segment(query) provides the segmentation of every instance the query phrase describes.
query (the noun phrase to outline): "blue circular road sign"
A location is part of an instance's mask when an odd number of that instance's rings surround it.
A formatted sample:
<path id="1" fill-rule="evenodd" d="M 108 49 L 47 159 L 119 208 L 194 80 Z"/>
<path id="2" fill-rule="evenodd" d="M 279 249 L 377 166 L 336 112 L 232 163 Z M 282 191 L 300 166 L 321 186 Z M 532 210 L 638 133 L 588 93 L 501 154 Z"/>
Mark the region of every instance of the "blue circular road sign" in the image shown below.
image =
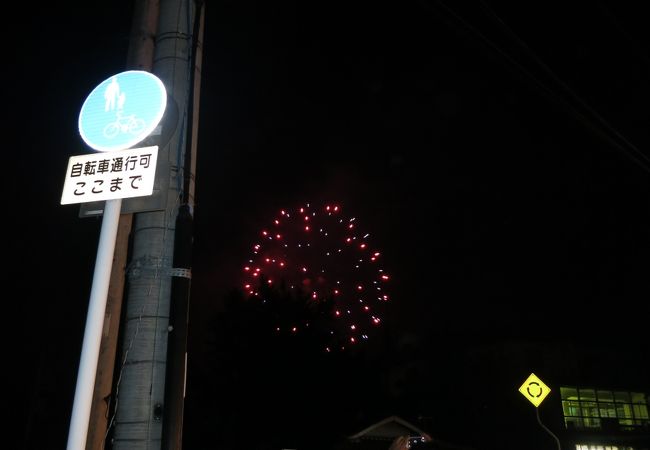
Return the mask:
<path id="1" fill-rule="evenodd" d="M 80 135 L 87 145 L 98 151 L 115 151 L 129 148 L 146 139 L 160 122 L 165 111 L 167 100 L 166 90 L 161 80 L 150 72 L 133 70 L 123 72 L 112 76 L 101 83 L 89 94 L 82 106 L 78 122 Z"/>

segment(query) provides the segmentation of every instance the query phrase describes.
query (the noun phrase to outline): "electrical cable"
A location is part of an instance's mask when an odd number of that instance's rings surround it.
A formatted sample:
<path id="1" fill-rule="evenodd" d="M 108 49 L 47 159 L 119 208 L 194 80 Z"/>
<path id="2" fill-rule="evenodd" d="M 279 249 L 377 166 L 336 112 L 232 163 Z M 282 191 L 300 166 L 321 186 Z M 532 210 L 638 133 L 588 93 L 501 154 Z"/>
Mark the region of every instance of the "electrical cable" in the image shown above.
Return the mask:
<path id="1" fill-rule="evenodd" d="M 650 164 L 650 158 L 642 152 L 632 143 L 628 140 L 612 126 L 596 111 L 581 98 L 575 91 L 556 75 L 546 63 L 527 45 L 525 41 L 518 36 L 483 0 L 480 0 L 481 5 L 506 33 L 518 43 L 550 77 L 560 85 L 560 87 L 596 118 L 598 122 L 628 146 L 628 148 L 641 157 L 646 162 Z"/>
<path id="2" fill-rule="evenodd" d="M 569 110 L 572 114 L 595 133 L 602 138 L 624 153 L 633 161 L 646 171 L 650 173 L 650 158 L 642 152 L 612 126 L 598 113 L 583 100 L 546 65 L 513 31 L 508 28 L 505 24 L 487 5 L 483 4 L 499 22 L 501 27 L 505 27 L 508 32 L 534 59 L 552 79 L 581 106 L 594 116 L 590 119 L 584 112 L 579 111 L 576 106 L 545 83 L 537 76 L 506 52 L 480 30 L 465 19 L 441 0 L 436 0 L 438 5 L 486 44 L 532 80 L 546 94 Z M 430 3 L 420 0 L 420 4 L 426 7 L 431 7 Z M 598 123 L 593 122 L 594 117 Z"/>

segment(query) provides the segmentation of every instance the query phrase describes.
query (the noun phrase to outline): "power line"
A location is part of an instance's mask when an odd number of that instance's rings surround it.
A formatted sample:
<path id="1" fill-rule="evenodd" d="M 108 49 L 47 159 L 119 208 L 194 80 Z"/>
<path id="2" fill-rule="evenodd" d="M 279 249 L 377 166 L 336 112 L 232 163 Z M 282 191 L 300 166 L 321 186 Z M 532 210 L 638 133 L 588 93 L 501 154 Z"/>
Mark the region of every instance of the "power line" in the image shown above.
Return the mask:
<path id="1" fill-rule="evenodd" d="M 550 67 L 539 58 L 535 52 L 487 5 L 481 1 L 484 10 L 497 25 L 529 55 L 537 66 L 559 86 L 562 91 L 581 107 L 584 111 L 580 110 L 564 96 L 541 80 L 539 76 L 533 73 L 498 45 L 475 26 L 470 23 L 452 8 L 447 5 L 441 0 L 435 1 L 443 10 L 495 51 L 532 80 L 544 93 L 568 109 L 575 117 L 599 136 L 624 153 L 646 171 L 650 173 L 650 158 L 641 151 L 611 125 L 596 110 L 586 103 L 583 99 L 552 71 Z M 431 6 L 428 2 L 423 0 L 419 1 L 427 8 Z"/>

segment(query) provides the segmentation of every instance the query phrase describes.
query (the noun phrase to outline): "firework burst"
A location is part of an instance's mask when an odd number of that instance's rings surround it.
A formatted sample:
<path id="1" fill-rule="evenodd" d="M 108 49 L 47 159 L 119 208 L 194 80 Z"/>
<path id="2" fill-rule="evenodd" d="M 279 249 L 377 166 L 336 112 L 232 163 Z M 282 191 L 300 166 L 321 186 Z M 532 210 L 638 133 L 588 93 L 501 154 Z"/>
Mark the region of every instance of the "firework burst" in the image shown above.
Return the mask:
<path id="1" fill-rule="evenodd" d="M 248 300 L 256 302 L 265 307 L 273 321 L 273 332 L 280 335 L 297 336 L 308 334 L 315 337 L 325 351 L 342 350 L 365 341 L 382 322 L 382 314 L 389 299 L 386 287 L 390 279 L 382 264 L 382 253 L 371 244 L 369 232 L 363 229 L 355 217 L 344 214 L 339 204 L 328 204 L 316 209 L 307 204 L 292 210 L 281 210 L 267 227 L 263 228 L 251 248 L 252 255 L 243 268 L 244 275 L 243 288 Z"/>

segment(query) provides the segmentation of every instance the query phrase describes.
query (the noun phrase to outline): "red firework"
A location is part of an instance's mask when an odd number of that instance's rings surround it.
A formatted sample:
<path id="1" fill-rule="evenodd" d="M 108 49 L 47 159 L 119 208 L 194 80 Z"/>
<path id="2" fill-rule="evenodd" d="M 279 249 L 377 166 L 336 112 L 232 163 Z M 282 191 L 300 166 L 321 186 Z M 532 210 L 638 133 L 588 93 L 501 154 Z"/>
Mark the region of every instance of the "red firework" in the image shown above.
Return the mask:
<path id="1" fill-rule="evenodd" d="M 273 328 L 276 333 L 291 335 L 309 334 L 316 336 L 326 351 L 341 350 L 365 340 L 382 321 L 382 312 L 389 296 L 385 289 L 389 276 L 383 268 L 381 252 L 372 245 L 369 234 L 362 228 L 355 217 L 345 215 L 336 203 L 314 209 L 308 204 L 293 210 L 281 210 L 267 227 L 261 230 L 258 239 L 252 246 L 252 255 L 244 267 L 245 278 L 243 288 L 248 298 L 266 306 L 274 320 Z"/>

